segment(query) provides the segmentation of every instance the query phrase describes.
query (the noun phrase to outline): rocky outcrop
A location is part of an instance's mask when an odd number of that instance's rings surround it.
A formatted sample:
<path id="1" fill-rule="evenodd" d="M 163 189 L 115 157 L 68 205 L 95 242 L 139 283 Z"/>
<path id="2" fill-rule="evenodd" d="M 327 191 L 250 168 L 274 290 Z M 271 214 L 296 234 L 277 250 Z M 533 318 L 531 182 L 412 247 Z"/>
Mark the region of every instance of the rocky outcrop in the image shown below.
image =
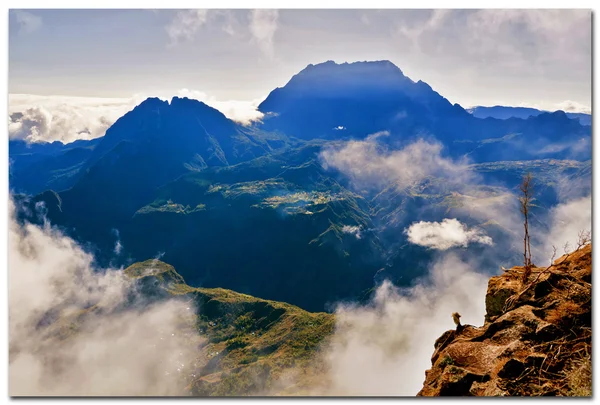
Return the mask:
<path id="1" fill-rule="evenodd" d="M 469 325 L 445 332 L 435 343 L 431 369 L 426 371 L 426 378 L 419 396 L 530 396 L 553 395 L 591 396 L 591 246 L 589 244 L 560 258 L 547 268 L 534 268 L 528 281 L 522 282 L 523 267 L 515 267 L 489 280 L 486 301 L 486 314 L 484 326 L 478 327 Z"/>

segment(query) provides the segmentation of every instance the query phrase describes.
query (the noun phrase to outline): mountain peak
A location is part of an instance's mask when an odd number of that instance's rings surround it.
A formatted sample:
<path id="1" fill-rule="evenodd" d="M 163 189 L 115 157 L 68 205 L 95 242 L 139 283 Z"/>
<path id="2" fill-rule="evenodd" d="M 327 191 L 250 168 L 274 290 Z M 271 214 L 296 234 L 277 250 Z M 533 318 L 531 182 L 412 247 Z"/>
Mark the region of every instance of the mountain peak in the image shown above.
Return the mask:
<path id="1" fill-rule="evenodd" d="M 389 130 L 411 128 L 425 124 L 429 115 L 436 114 L 462 116 L 467 114 L 459 107 L 452 108 L 451 104 L 423 81 L 415 82 L 403 74 L 397 66 L 388 60 L 337 63 L 331 60 L 315 65 L 311 64 L 297 74 L 283 87 L 273 90 L 257 109 L 268 116 L 262 127 L 266 129 L 278 129 L 301 138 L 306 136 L 331 138 L 340 136 L 334 129 L 341 126 L 347 129 L 346 133 L 361 137 L 380 130 Z M 409 118 L 399 121 L 397 117 Z"/>
<path id="2" fill-rule="evenodd" d="M 364 80 L 370 77 L 380 80 L 384 80 L 388 78 L 392 80 L 404 79 L 405 77 L 401 69 L 388 60 L 347 62 L 337 63 L 332 60 L 316 64 L 310 64 L 291 79 L 288 85 L 301 78 L 306 79 L 310 78 L 315 79 L 326 76 L 329 81 L 332 75 L 340 76 L 340 79 L 346 78 L 354 80 L 360 79 Z"/>
<path id="3" fill-rule="evenodd" d="M 168 101 L 161 100 L 160 98 L 156 97 L 149 97 L 143 101 L 137 106 L 134 108 L 139 109 L 145 109 L 158 108 L 168 106 Z"/>
<path id="4" fill-rule="evenodd" d="M 185 97 L 181 97 L 175 96 L 171 98 L 170 105 L 173 106 L 182 106 L 180 105 L 187 106 L 204 106 L 209 107 L 208 105 L 201 101 L 196 99 Z"/>
<path id="5" fill-rule="evenodd" d="M 310 64 L 300 72 L 305 71 L 319 69 L 357 69 L 361 68 L 380 69 L 388 69 L 396 71 L 401 71 L 395 64 L 388 60 L 364 61 L 346 62 L 338 63 L 332 60 L 328 60 L 317 64 Z"/>
<path id="6" fill-rule="evenodd" d="M 279 103 L 285 99 L 286 103 L 299 98 L 336 99 L 346 98 L 361 99 L 365 96 L 372 98 L 376 95 L 387 97 L 393 94 L 402 93 L 409 90 L 415 83 L 404 75 L 398 67 L 388 60 L 376 61 L 363 61 L 348 63 L 338 63 L 331 60 L 318 64 L 311 64 L 292 77 L 288 83 L 283 87 L 275 89 L 259 107 L 261 112 L 277 112 L 283 106 Z"/>

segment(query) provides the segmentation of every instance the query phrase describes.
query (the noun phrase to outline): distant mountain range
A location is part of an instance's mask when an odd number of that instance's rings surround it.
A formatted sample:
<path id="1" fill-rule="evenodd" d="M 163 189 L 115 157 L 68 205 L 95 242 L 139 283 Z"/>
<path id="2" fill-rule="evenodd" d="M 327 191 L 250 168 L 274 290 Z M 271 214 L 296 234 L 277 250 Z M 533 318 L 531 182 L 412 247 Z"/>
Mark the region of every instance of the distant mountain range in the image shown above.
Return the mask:
<path id="1" fill-rule="evenodd" d="M 533 108 L 523 107 L 497 106 L 485 107 L 487 106 L 477 106 L 466 110 L 475 117 L 480 118 L 493 118 L 502 119 L 517 118 L 526 119 L 530 117 L 534 117 L 544 113 L 550 112 Z M 579 124 L 591 126 L 592 121 L 591 114 L 581 113 L 573 113 L 567 112 L 566 115 L 571 119 L 579 120 Z"/>
<path id="2" fill-rule="evenodd" d="M 123 265 L 159 256 L 176 267 L 192 286 L 228 288 L 268 299 L 286 301 L 309 310 L 321 311 L 340 300 L 362 296 L 385 277 L 406 285 L 422 273 L 432 252 L 423 247 L 407 244 L 403 229 L 409 224 L 426 216 L 430 221 L 449 215 L 460 216 L 453 199 L 455 190 L 432 177 L 402 189 L 392 182 L 373 192 L 356 189 L 344 174 L 324 167 L 319 156 L 324 149 L 351 140 L 362 140 L 374 133 L 387 130 L 390 135 L 381 139 L 382 147 L 392 152 L 421 137 L 440 141 L 448 158 L 468 159 L 490 186 L 514 188 L 525 170 L 531 170 L 543 183 L 539 189 L 546 208 L 558 202 L 558 177 L 572 176 L 587 183 L 591 175 L 591 128 L 561 112 L 543 113 L 530 118 L 482 119 L 444 98 L 424 82 L 414 82 L 389 61 L 338 64 L 331 62 L 308 66 L 281 88 L 274 89 L 258 108 L 266 115 L 262 122 L 242 127 L 200 101 L 175 97 L 169 102 L 150 97 L 114 123 L 101 138 L 69 144 L 26 144 L 21 141 L 9 141 L 10 167 L 9 182 L 20 209 L 20 219 L 40 222 L 40 212 L 95 253 L 101 264 Z M 468 215 L 463 219 L 471 225 L 480 224 Z M 489 232 L 502 232 L 492 227 Z"/>

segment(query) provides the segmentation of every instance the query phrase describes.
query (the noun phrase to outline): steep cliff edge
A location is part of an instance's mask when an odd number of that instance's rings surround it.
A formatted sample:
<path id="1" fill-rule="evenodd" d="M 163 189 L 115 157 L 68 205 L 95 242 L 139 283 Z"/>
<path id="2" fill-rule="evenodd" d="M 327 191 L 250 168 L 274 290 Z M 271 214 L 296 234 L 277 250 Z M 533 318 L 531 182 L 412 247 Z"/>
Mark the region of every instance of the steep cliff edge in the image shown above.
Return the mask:
<path id="1" fill-rule="evenodd" d="M 588 244 L 573 252 L 562 256 L 547 268 L 533 268 L 532 273 L 526 282 L 522 282 L 523 267 L 516 267 L 490 279 L 486 299 L 486 317 L 484 325 L 480 327 L 465 325 L 445 332 L 435 343 L 431 369 L 427 370 L 424 385 L 418 396 L 539 396 L 547 395 L 568 396 L 591 396 L 591 299 L 592 247 Z"/>

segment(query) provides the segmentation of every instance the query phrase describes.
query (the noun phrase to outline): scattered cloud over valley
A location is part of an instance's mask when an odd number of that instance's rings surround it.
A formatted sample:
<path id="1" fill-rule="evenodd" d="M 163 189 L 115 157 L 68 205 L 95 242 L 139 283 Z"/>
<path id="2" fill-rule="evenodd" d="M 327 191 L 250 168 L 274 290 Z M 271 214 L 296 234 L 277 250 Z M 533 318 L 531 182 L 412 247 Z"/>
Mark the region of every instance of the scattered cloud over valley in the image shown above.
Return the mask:
<path id="1" fill-rule="evenodd" d="M 326 386 L 313 394 L 320 395 L 363 395 L 414 396 L 422 387 L 425 370 L 429 368 L 435 340 L 445 331 L 454 327 L 451 318 L 452 311 L 462 314 L 462 324 L 482 325 L 485 313 L 485 298 L 489 276 L 499 271 L 497 262 L 491 267 L 467 251 L 451 251 L 443 249 L 450 245 L 456 245 L 470 238 L 480 243 L 491 243 L 491 239 L 476 230 L 466 228 L 459 221 L 446 219 L 441 222 L 420 222 L 412 231 L 425 229 L 436 235 L 432 238 L 440 249 L 429 268 L 428 273 L 415 281 L 411 288 L 398 288 L 387 280 L 378 287 L 369 303 L 364 305 L 352 303 L 338 305 L 336 312 L 336 328 L 330 343 L 323 348 L 327 366 Z M 538 241 L 534 254 L 534 260 L 541 266 L 552 257 L 552 244 L 558 247 L 558 256 L 563 255 L 562 246 L 568 241 L 572 249 L 576 247 L 579 232 L 591 228 L 591 200 L 589 196 L 561 204 L 552 209 L 548 218 L 550 229 L 548 236 L 541 232 L 532 236 Z"/>
<path id="2" fill-rule="evenodd" d="M 399 150 L 391 150 L 378 141 L 382 138 L 391 136 L 387 131 L 369 135 L 365 140 L 344 142 L 336 146 L 329 147 L 321 152 L 320 157 L 325 168 L 336 169 L 348 176 L 356 188 L 363 189 L 379 189 L 383 186 L 393 182 L 402 188 L 424 180 L 427 176 L 441 175 L 453 182 L 462 182 L 471 177 L 467 162 L 455 161 L 442 155 L 443 145 L 436 141 L 428 141 L 420 139 Z"/>
<path id="3" fill-rule="evenodd" d="M 354 235 L 357 239 L 361 239 L 361 235 L 362 231 L 360 226 L 356 226 L 344 225 L 342 228 L 342 232 L 348 234 Z"/>
<path id="4" fill-rule="evenodd" d="M 469 228 L 455 218 L 446 218 L 439 222 L 433 222 L 421 221 L 411 224 L 405 231 L 409 242 L 415 244 L 437 250 L 446 250 L 455 247 L 466 247 L 471 243 L 477 243 L 489 245 L 493 244 L 492 238 L 485 234 L 483 230 L 476 228 Z"/>
<path id="5" fill-rule="evenodd" d="M 61 396 L 80 395 L 182 395 L 184 391 L 185 373 L 189 372 L 200 337 L 185 327 L 193 310 L 188 303 L 176 300 L 149 302 L 137 294 L 133 284 L 118 269 L 95 269 L 93 257 L 81 249 L 73 240 L 47 225 L 43 227 L 27 224 L 20 226 L 14 219 L 14 208 L 11 200 L 11 217 L 9 223 L 9 389 L 12 396 L 57 395 Z"/>

